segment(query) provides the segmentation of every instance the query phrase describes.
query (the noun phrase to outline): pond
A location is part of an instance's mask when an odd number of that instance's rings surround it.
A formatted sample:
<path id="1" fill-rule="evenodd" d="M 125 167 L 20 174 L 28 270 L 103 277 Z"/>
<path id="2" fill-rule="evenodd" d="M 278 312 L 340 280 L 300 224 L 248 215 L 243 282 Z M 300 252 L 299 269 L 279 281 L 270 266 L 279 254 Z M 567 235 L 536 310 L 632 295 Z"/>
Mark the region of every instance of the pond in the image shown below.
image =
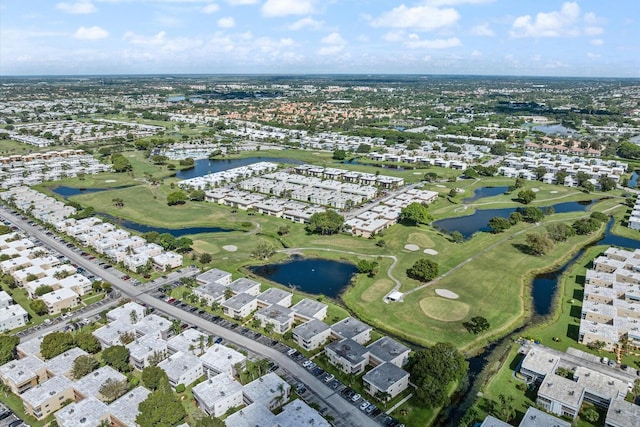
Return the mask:
<path id="1" fill-rule="evenodd" d="M 177 238 L 187 235 L 192 235 L 204 233 L 219 233 L 235 231 L 236 230 L 217 227 L 198 227 L 176 228 L 172 228 L 156 227 L 143 224 L 134 221 L 118 218 L 106 213 L 98 212 L 95 214 L 106 219 L 110 222 L 124 228 L 136 231 L 140 233 L 155 232 L 162 234 L 167 233 Z"/>
<path id="2" fill-rule="evenodd" d="M 628 187 L 632 188 L 636 188 L 639 175 L 640 174 L 636 171 L 634 171 L 629 181 L 628 186 Z"/>
<path id="3" fill-rule="evenodd" d="M 481 187 L 474 190 L 473 196 L 463 199 L 462 198 L 462 202 L 466 204 L 476 201 L 483 198 L 495 196 L 503 194 L 508 190 L 509 186 L 499 186 L 497 187 Z"/>
<path id="4" fill-rule="evenodd" d="M 573 129 L 564 126 L 560 124 L 552 124 L 548 125 L 537 125 L 532 127 L 533 130 L 540 131 L 548 135 L 555 134 L 564 136 L 571 135 L 577 133 L 577 131 Z"/>
<path id="5" fill-rule="evenodd" d="M 130 187 L 130 185 L 122 185 L 124 186 L 119 186 L 107 188 L 79 188 L 64 186 L 58 186 L 51 189 L 54 193 L 66 198 L 78 195 L 87 194 L 104 191 L 112 190 L 116 190 Z"/>
<path id="6" fill-rule="evenodd" d="M 213 173 L 227 170 L 260 162 L 286 163 L 289 164 L 304 164 L 305 162 L 298 160 L 289 158 L 269 157 L 247 157 L 249 158 L 227 159 L 216 159 L 212 160 L 206 159 L 202 159 L 196 160 L 193 168 L 182 170 L 176 172 L 176 177 L 182 179 L 188 179 L 207 175 Z"/>
<path id="7" fill-rule="evenodd" d="M 335 299 L 347 286 L 357 270 L 356 266 L 350 263 L 316 258 L 304 258 L 300 256 L 295 256 L 290 260 L 282 263 L 248 267 L 255 274 L 285 286 L 294 288 L 310 294 L 321 294 Z"/>
<path id="8" fill-rule="evenodd" d="M 508 218 L 510 214 L 522 208 L 502 208 L 498 209 L 492 209 L 476 210 L 474 214 L 460 217 L 450 218 L 434 221 L 433 226 L 448 233 L 455 231 L 459 231 L 465 239 L 470 237 L 477 232 L 487 232 L 491 231 L 487 224 L 492 217 L 499 217 Z M 560 203 L 550 206 L 557 213 L 584 211 L 596 201 L 592 201 L 570 202 L 566 202 Z M 549 206 L 545 207 L 539 206 L 543 210 L 549 208 Z"/>

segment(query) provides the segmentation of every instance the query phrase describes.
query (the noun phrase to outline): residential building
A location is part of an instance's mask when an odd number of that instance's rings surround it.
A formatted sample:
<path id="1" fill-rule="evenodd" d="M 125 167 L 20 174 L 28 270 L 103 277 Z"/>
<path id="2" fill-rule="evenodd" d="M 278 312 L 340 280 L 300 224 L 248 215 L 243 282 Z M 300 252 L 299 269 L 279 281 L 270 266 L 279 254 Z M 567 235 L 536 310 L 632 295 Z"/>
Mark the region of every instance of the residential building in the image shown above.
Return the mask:
<path id="1" fill-rule="evenodd" d="M 173 354 L 177 352 L 192 353 L 190 354 L 198 355 L 203 354 L 209 344 L 209 336 L 193 328 L 189 328 L 184 330 L 179 334 L 171 338 L 167 342 L 167 347 L 169 354 Z"/>
<path id="2" fill-rule="evenodd" d="M 72 372 L 75 360 L 81 356 L 88 356 L 87 352 L 77 347 L 74 347 L 53 358 L 49 359 L 46 363 L 46 368 L 49 373 L 55 376 L 65 376 L 72 379 Z"/>
<path id="3" fill-rule="evenodd" d="M 107 380 L 114 381 L 124 381 L 128 380 L 125 376 L 109 366 L 105 366 L 86 375 L 75 382 L 73 386 L 76 392 L 76 400 L 92 396 L 100 400 L 106 400 L 100 392 L 100 389 Z"/>
<path id="4" fill-rule="evenodd" d="M 505 422 L 491 415 L 488 415 L 483 421 L 480 425 L 479 427 L 512 427 L 511 424 Z"/>
<path id="5" fill-rule="evenodd" d="M 384 395 L 389 400 L 408 388 L 409 383 L 409 373 L 405 371 L 392 362 L 384 362 L 367 373 L 363 376 L 363 384 L 368 393 L 372 396 L 379 396 Z"/>
<path id="6" fill-rule="evenodd" d="M 109 410 L 107 405 L 91 395 L 89 397 L 80 401 L 72 403 L 55 413 L 55 419 L 60 427 L 79 427 L 98 426 L 102 422 L 109 422 Z"/>
<path id="7" fill-rule="evenodd" d="M 518 427 L 569 427 L 572 425 L 568 421 L 562 420 L 554 416 L 533 407 L 529 407 L 527 410 Z"/>
<path id="8" fill-rule="evenodd" d="M 249 316 L 257 307 L 257 298 L 253 295 L 242 293 L 240 293 L 223 302 L 222 306 L 224 314 L 235 319 L 243 319 Z"/>
<path id="9" fill-rule="evenodd" d="M 332 334 L 340 339 L 347 338 L 363 345 L 370 341 L 370 336 L 372 329 L 370 326 L 352 317 L 348 317 L 336 323 L 331 326 Z"/>
<path id="10" fill-rule="evenodd" d="M 229 286 L 232 281 L 232 277 L 231 273 L 218 269 L 214 268 L 207 271 L 196 276 L 197 283 L 204 285 L 214 283 L 219 284 L 225 286 Z"/>
<path id="11" fill-rule="evenodd" d="M 164 370 L 168 377 L 170 384 L 174 388 L 179 384 L 183 384 L 187 386 L 191 384 L 203 375 L 203 365 L 199 358 L 189 353 L 177 352 L 167 358 L 158 364 L 158 367 Z"/>
<path id="12" fill-rule="evenodd" d="M 70 309 L 74 308 L 80 304 L 80 297 L 73 291 L 66 288 L 62 288 L 43 295 L 39 298 L 46 304 L 49 314 L 57 314 L 66 309 Z"/>
<path id="13" fill-rule="evenodd" d="M 260 283 L 256 281 L 246 278 L 239 278 L 232 282 L 229 287 L 236 295 L 242 293 L 257 297 L 260 292 Z"/>
<path id="14" fill-rule="evenodd" d="M 334 341 L 325 347 L 325 354 L 327 355 L 329 362 L 338 367 L 346 373 L 351 374 L 358 374 L 362 373 L 369 362 L 369 350 L 357 342 L 347 338 L 346 338 L 340 341 Z"/>
<path id="15" fill-rule="evenodd" d="M 227 373 L 220 373 L 193 387 L 192 391 L 199 408 L 206 414 L 210 416 L 220 417 L 226 413 L 229 409 L 241 406 L 243 403 L 243 386 Z"/>
<path id="16" fill-rule="evenodd" d="M 315 318 L 298 326 L 293 329 L 293 339 L 299 346 L 308 351 L 312 351 L 324 345 L 331 334 L 331 328 L 323 322 Z"/>
<path id="17" fill-rule="evenodd" d="M 17 304 L 9 304 L 0 307 L 0 332 L 10 331 L 10 330 L 21 327 L 26 325 L 29 320 L 28 312 L 21 306 Z"/>
<path id="18" fill-rule="evenodd" d="M 287 332 L 292 327 L 294 316 L 294 310 L 275 304 L 264 308 L 260 309 L 254 314 L 254 319 L 260 320 L 262 328 L 268 325 L 272 325 L 274 332 L 280 334 Z"/>
<path id="19" fill-rule="evenodd" d="M 583 400 L 585 389 L 583 386 L 569 379 L 553 374 L 546 375 L 539 388 L 536 403 L 546 411 L 562 417 L 564 416 L 572 418 L 576 418 L 578 414 Z"/>
<path id="20" fill-rule="evenodd" d="M 626 427 L 636 425 L 640 417 L 640 406 L 630 402 L 628 402 L 623 399 L 615 399 L 612 400 L 607 412 L 605 422 L 605 427 Z"/>
<path id="21" fill-rule="evenodd" d="M 263 292 L 257 296 L 257 302 L 259 308 L 263 308 L 272 305 L 278 305 L 284 307 L 290 307 L 292 303 L 292 293 L 281 289 L 276 287 L 272 287 Z"/>
<path id="22" fill-rule="evenodd" d="M 125 394 L 110 404 L 108 408 L 111 424 L 116 427 L 130 427 L 137 426 L 136 419 L 139 413 L 139 404 L 146 400 L 151 391 L 148 390 L 140 385 Z"/>
<path id="23" fill-rule="evenodd" d="M 602 407 L 607 408 L 612 400 L 617 398 L 620 399 L 625 399 L 628 389 L 628 384 L 627 382 L 582 366 L 577 366 L 574 372 L 574 381 L 585 388 L 584 399 L 586 401 Z"/>
<path id="24" fill-rule="evenodd" d="M 284 406 L 282 412 L 275 416 L 279 427 L 298 427 L 302 426 L 325 427 L 329 427 L 332 425 L 322 417 L 316 410 L 312 408 L 306 403 L 299 399 L 297 399 Z"/>
<path id="25" fill-rule="evenodd" d="M 225 373 L 232 376 L 238 374 L 236 371 L 236 366 L 240 366 L 244 369 L 246 365 L 246 356 L 235 350 L 220 344 L 213 344 L 200 358 L 205 372 L 208 377 L 221 373 Z"/>
<path id="26" fill-rule="evenodd" d="M 370 359 L 369 361 L 371 365 L 376 366 L 385 362 L 389 362 L 399 367 L 404 366 L 407 362 L 409 357 L 410 349 L 406 346 L 387 336 L 384 336 L 367 346 L 370 353 Z"/>
<path id="27" fill-rule="evenodd" d="M 67 401 L 75 399 L 73 385 L 71 381 L 65 377 L 54 377 L 24 392 L 21 396 L 26 414 L 30 415 L 39 420 L 44 418 L 61 408 Z"/>
<path id="28" fill-rule="evenodd" d="M 272 410 L 282 405 L 288 400 L 290 393 L 290 385 L 275 373 L 268 373 L 247 384 L 243 388 L 245 403 L 250 404 L 256 402 L 260 403 Z"/>
<path id="29" fill-rule="evenodd" d="M 215 303 L 221 304 L 225 299 L 225 293 L 228 287 L 217 283 L 206 283 L 208 284 L 203 284 L 193 289 L 193 294 L 206 301 L 209 306 Z"/>
<path id="30" fill-rule="evenodd" d="M 267 408 L 263 405 L 257 402 L 249 405 L 234 413 L 225 419 L 225 423 L 227 427 L 254 427 L 258 426 L 263 427 L 279 427 L 279 425 L 275 415 Z"/>
<path id="31" fill-rule="evenodd" d="M 31 354 L 20 359 L 10 361 L 0 367 L 0 377 L 5 385 L 9 387 L 12 392 L 19 395 L 32 388 L 38 384 L 47 380 L 48 376 L 44 362 Z"/>
<path id="32" fill-rule="evenodd" d="M 324 320 L 326 316 L 327 312 L 327 304 L 322 303 L 318 301 L 313 300 L 306 298 L 304 298 L 292 307 L 291 308 L 294 312 L 294 316 L 296 321 L 308 321 L 314 318 L 320 320 Z"/>
<path id="33" fill-rule="evenodd" d="M 155 336 L 146 335 L 126 345 L 126 347 L 130 353 L 130 364 L 136 369 L 141 370 L 150 365 L 150 360 L 156 363 L 166 358 L 168 354 L 167 346 L 167 342 L 162 339 Z"/>
<path id="34" fill-rule="evenodd" d="M 520 369 L 520 373 L 530 381 L 538 383 L 542 382 L 545 376 L 551 373 L 554 373 L 559 362 L 560 358 L 548 352 L 541 348 L 536 348 L 528 351 L 521 364 Z"/>

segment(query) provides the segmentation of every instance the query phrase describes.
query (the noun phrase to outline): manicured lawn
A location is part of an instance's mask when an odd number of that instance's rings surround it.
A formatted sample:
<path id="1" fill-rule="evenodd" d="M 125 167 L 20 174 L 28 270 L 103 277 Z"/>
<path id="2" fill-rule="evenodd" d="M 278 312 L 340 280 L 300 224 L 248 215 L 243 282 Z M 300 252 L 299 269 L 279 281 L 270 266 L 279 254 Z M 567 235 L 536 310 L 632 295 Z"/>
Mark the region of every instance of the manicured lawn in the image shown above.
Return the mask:
<path id="1" fill-rule="evenodd" d="M 100 293 L 88 295 L 88 296 L 83 297 L 82 301 L 85 305 L 89 305 L 104 299 L 105 295 L 104 293 L 100 292 Z"/>

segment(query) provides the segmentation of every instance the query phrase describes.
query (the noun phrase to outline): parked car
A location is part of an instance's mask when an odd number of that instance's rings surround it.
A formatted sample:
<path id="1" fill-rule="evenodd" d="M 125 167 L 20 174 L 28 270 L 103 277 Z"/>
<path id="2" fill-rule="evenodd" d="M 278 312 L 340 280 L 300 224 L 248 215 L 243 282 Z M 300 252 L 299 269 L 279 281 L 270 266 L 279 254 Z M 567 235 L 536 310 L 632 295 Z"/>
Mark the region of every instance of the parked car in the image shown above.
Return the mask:
<path id="1" fill-rule="evenodd" d="M 356 394 L 352 397 L 351 398 L 352 402 L 356 402 L 361 399 L 361 395 L 360 394 Z"/>
<path id="2" fill-rule="evenodd" d="M 359 409 L 363 411 L 365 411 L 369 406 L 370 405 L 368 401 L 364 401 L 360 406 Z"/>

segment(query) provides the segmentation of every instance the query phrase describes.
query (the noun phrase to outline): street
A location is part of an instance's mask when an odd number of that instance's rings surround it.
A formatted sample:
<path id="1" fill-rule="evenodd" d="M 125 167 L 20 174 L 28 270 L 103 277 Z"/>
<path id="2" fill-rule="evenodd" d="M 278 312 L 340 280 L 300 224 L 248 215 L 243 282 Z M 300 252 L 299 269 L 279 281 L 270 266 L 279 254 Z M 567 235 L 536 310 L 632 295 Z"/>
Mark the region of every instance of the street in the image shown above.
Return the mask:
<path id="1" fill-rule="evenodd" d="M 309 390 L 322 402 L 322 406 L 329 407 L 338 426 L 366 426 L 371 425 L 373 421 L 305 369 L 283 354 L 271 347 L 262 344 L 240 334 L 214 324 L 198 316 L 175 307 L 148 294 L 144 291 L 142 286 L 137 287 L 121 278 L 119 272 L 113 268 L 105 269 L 93 262 L 85 258 L 51 236 L 45 234 L 39 227 L 31 225 L 26 221 L 11 213 L 3 205 L 2 215 L 29 235 L 36 237 L 45 244 L 68 258 L 71 262 L 110 283 L 125 295 L 149 307 L 153 307 L 157 310 L 195 326 L 207 333 L 219 336 L 228 341 L 248 349 L 257 354 L 273 361 L 299 381 L 306 385 Z"/>

